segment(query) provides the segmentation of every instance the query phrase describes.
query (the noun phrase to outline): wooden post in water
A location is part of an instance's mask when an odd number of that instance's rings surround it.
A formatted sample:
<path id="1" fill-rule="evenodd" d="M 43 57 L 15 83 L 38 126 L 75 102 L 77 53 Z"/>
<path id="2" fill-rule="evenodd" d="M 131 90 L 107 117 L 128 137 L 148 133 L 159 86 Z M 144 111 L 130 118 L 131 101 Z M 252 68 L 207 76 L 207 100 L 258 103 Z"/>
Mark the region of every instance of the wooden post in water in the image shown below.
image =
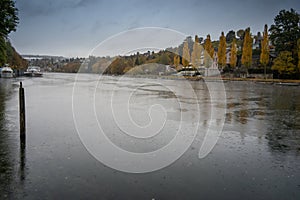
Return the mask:
<path id="1" fill-rule="evenodd" d="M 25 115 L 25 99 L 24 88 L 22 86 L 22 82 L 20 82 L 19 95 L 19 112 L 20 116 L 19 114 L 20 120 L 20 137 L 21 141 L 25 141 L 26 136 L 26 132 Z"/>

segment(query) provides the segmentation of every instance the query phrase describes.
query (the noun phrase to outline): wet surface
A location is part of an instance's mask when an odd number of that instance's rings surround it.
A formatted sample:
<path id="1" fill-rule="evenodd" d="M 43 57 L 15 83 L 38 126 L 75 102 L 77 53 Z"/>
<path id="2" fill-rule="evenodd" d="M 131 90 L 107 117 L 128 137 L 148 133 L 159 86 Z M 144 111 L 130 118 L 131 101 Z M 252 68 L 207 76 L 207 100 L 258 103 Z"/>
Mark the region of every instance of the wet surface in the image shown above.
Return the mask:
<path id="1" fill-rule="evenodd" d="M 43 78 L 0 79 L 0 199 L 60 199 L 64 198 L 83 199 L 300 199 L 300 96 L 299 87 L 293 87 L 245 82 L 225 82 L 226 100 L 216 108 L 226 108 L 224 130 L 214 148 L 203 160 L 197 157 L 203 138 L 201 132 L 181 158 L 169 166 L 160 170 L 144 174 L 131 174 L 117 171 L 106 166 L 89 154 L 80 140 L 75 127 L 72 110 L 72 96 L 75 74 L 45 74 Z M 105 77 L 101 86 L 95 90 L 92 86 L 98 84 L 98 77 L 94 75 L 86 75 L 78 78 L 80 89 L 89 91 L 92 98 L 96 91 L 95 109 L 99 120 L 105 120 L 108 137 L 116 144 L 125 149 L 135 152 L 146 152 L 165 146 L 174 136 L 173 131 L 182 119 L 181 114 L 190 122 L 196 119 L 197 113 L 200 114 L 199 128 L 204 131 L 208 126 L 211 115 L 210 108 L 210 97 L 204 82 L 189 82 L 198 98 L 190 98 L 184 95 L 186 89 L 181 81 L 167 80 L 162 83 L 152 79 L 148 85 L 146 80 L 127 78 L 119 82 L 117 77 Z M 111 100 L 105 97 L 113 90 L 116 106 L 126 100 L 126 93 L 135 91 L 129 101 L 130 108 L 136 112 L 131 113 L 133 119 L 139 126 L 146 126 L 149 121 L 149 113 L 144 111 L 156 102 L 164 107 L 167 118 L 163 131 L 147 140 L 141 140 L 122 135 L 113 122 L 109 123 L 110 115 L 102 106 Z M 18 81 L 23 81 L 26 95 L 26 109 L 27 133 L 26 144 L 20 144 L 18 124 Z M 180 98 L 168 89 L 174 86 L 180 89 Z M 160 107 L 154 107 L 152 111 L 154 116 L 159 117 Z M 199 103 L 199 113 L 193 107 Z"/>

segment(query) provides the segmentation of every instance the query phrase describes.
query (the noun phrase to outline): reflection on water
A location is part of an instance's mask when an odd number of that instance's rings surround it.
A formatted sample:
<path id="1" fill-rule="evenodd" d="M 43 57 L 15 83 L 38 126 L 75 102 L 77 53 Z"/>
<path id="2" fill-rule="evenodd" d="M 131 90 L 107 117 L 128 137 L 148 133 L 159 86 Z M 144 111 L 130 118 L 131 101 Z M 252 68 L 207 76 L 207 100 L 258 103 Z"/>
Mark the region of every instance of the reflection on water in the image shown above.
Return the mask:
<path id="1" fill-rule="evenodd" d="M 19 184 L 24 180 L 26 175 L 25 171 L 25 142 L 19 144 L 18 125 L 18 109 L 17 92 L 18 82 L 14 79 L 0 79 L 0 195 L 1 193 L 0 199 L 4 198 L 14 198 L 18 196 L 14 193 L 21 188 Z M 18 154 L 18 149 L 20 149 L 20 153 Z M 18 188 L 15 187 L 18 185 Z"/>
<path id="2" fill-rule="evenodd" d="M 203 139 L 198 136 L 185 154 L 173 164 L 161 170 L 145 174 L 127 174 L 109 168 L 95 160 L 86 150 L 78 137 L 73 119 L 71 98 L 75 74 L 46 74 L 43 78 L 31 79 L 23 79 L 26 95 L 27 143 L 19 143 L 18 114 L 18 80 L 0 80 L 0 199 L 162 199 L 300 199 L 300 95 L 299 88 L 246 82 L 225 82 L 226 94 L 226 118 L 223 132 L 217 144 L 211 153 L 203 159 L 198 160 L 198 151 Z M 130 102 L 139 115 L 131 115 L 141 127 L 147 125 L 144 119 L 149 121 L 147 113 L 142 113 L 150 104 L 159 103 L 164 106 L 169 120 L 165 132 L 154 137 L 148 143 L 144 140 L 131 139 L 121 134 L 107 113 L 100 100 L 96 103 L 98 115 L 102 115 L 109 131 L 108 135 L 115 144 L 136 152 L 150 151 L 163 146 L 174 137 L 173 129 L 181 120 L 180 113 L 187 115 L 191 121 L 195 120 L 197 112 L 191 108 L 198 103 L 200 108 L 200 130 L 206 129 L 210 124 L 210 97 L 204 82 L 190 82 L 198 99 L 183 95 L 180 102 L 184 107 L 180 106 L 173 93 L 163 86 L 156 84 L 144 84 L 144 79 L 125 79 L 121 84 L 116 77 L 105 77 L 102 90 L 96 90 L 98 97 L 105 98 L 112 88 L 116 88 L 116 103 L 122 102 L 129 91 L 136 89 Z M 93 87 L 99 78 L 95 75 L 87 75 L 78 81 L 82 88 L 88 88 L 88 93 L 92 98 L 95 91 Z M 165 81 L 165 83 L 177 86 L 184 95 L 185 89 L 180 81 Z M 87 119 L 87 126 L 94 126 Z M 221 124 L 217 119 L 216 124 Z"/>
<path id="3" fill-rule="evenodd" d="M 23 140 L 21 141 L 20 142 L 20 180 L 22 183 L 25 179 L 25 175 L 26 175 L 25 171 L 26 167 L 26 142 L 27 141 Z"/>
<path id="4" fill-rule="evenodd" d="M 263 134 L 268 141 L 268 144 L 271 150 L 281 152 L 293 151 L 294 153 L 299 154 L 300 150 L 300 93 L 296 87 L 289 87 L 269 85 L 262 85 L 258 83 L 241 83 L 239 84 L 228 84 L 227 87 L 235 87 L 235 88 L 227 92 L 227 106 L 226 123 L 231 124 L 240 123 L 246 125 L 251 121 L 257 120 L 262 122 L 266 128 L 265 132 Z"/>
<path id="5" fill-rule="evenodd" d="M 9 134 L 10 132 L 10 125 L 8 119 L 7 121 L 8 116 L 6 108 L 6 101 L 9 99 L 13 89 L 11 84 L 13 84 L 8 80 L 1 80 L 0 78 L 0 194 L 3 195 L 1 194 L 8 196 L 10 191 L 11 182 L 13 181 L 14 165 L 14 159 L 13 152 L 10 150 L 14 149 L 10 146 L 11 139 L 12 139 Z"/>
<path id="6" fill-rule="evenodd" d="M 267 131 L 266 138 L 267 138 L 269 142 L 268 143 L 271 149 L 275 151 L 282 152 L 292 151 L 298 154 L 300 153 L 300 117 L 299 110 L 293 110 L 297 106 L 293 105 L 289 105 L 291 109 L 277 110 L 272 116 L 271 114 L 269 123 L 270 127 L 268 133 Z"/>

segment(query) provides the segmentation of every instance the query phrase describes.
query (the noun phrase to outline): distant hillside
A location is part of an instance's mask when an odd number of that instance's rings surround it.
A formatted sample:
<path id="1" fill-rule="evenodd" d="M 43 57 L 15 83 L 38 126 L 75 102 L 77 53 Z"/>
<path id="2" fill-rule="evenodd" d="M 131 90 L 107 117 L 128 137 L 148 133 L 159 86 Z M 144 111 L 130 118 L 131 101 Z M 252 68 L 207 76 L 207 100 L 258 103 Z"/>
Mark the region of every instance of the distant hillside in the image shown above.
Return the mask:
<path id="1" fill-rule="evenodd" d="M 37 55 L 25 54 L 20 55 L 25 59 L 28 60 L 33 60 L 46 59 L 61 60 L 67 59 L 66 57 L 60 56 L 44 55 Z"/>

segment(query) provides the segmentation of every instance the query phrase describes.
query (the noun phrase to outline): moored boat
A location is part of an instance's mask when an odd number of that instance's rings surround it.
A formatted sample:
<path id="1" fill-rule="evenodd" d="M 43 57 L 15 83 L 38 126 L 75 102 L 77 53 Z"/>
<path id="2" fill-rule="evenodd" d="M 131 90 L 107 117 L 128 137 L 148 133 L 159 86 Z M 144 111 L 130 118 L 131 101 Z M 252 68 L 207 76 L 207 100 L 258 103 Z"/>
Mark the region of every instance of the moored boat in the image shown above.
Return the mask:
<path id="1" fill-rule="evenodd" d="M 14 77 L 14 73 L 12 69 L 9 67 L 3 67 L 1 70 L 1 78 L 13 78 Z"/>
<path id="2" fill-rule="evenodd" d="M 35 77 L 41 77 L 43 74 L 40 69 L 40 67 L 35 66 L 32 66 L 28 67 L 28 69 L 24 72 L 24 76 Z"/>

